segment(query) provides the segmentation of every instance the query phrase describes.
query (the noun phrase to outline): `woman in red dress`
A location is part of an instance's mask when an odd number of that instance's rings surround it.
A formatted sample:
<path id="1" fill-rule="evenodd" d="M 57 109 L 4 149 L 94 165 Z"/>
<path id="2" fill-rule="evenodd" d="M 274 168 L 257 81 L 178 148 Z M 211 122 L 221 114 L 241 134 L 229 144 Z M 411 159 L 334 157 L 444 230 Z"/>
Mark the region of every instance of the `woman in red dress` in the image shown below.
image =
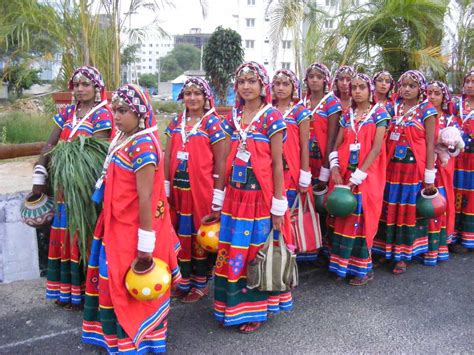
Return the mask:
<path id="1" fill-rule="evenodd" d="M 170 289 L 154 300 L 140 301 L 131 296 L 126 288 L 125 277 L 132 263 L 136 263 L 136 269 L 143 270 L 148 269 L 153 258 L 158 258 L 168 265 L 167 269 L 173 285 L 179 282 L 180 276 L 176 253 L 180 245 L 171 223 L 170 214 L 164 187 L 163 158 L 153 108 L 141 90 L 132 84 L 126 84 L 114 93 L 112 104 L 118 132 L 111 144 L 104 167 L 105 172 L 104 179 L 105 188 L 102 213 L 96 226 L 88 267 L 82 341 L 103 347 L 110 353 L 157 353 L 166 351 L 167 317 L 170 305 Z M 150 289 L 143 288 L 142 295 L 149 295 Z"/>
<path id="2" fill-rule="evenodd" d="M 106 139 L 111 136 L 113 129 L 113 123 L 112 114 L 107 104 L 105 85 L 99 72 L 96 68 L 89 66 L 84 66 L 76 69 L 69 81 L 68 88 L 73 91 L 73 104 L 67 106 L 53 118 L 56 125 L 36 164 L 33 179 L 33 193 L 38 194 L 44 192 L 47 174 L 48 158 L 47 153 L 60 141 L 70 142 L 80 136 L 93 136 Z M 50 233 L 48 259 L 48 266 L 46 290 L 46 298 L 55 300 L 58 305 L 76 310 L 81 310 L 84 298 L 84 271 L 81 259 L 86 256 L 80 256 L 77 234 L 72 239 L 68 230 L 67 213 L 74 213 L 74 206 L 66 206 L 61 193 L 57 193 L 57 206 Z"/>
<path id="3" fill-rule="evenodd" d="M 167 139 L 165 158 L 165 183 L 172 213 L 172 219 L 181 244 L 181 249 L 178 256 L 182 279 L 178 287 L 173 292 L 172 297 L 178 297 L 185 303 L 195 303 L 208 294 L 207 279 L 214 262 L 214 255 L 208 253 L 197 243 L 196 234 L 201 224 L 201 220 L 212 211 L 218 213 L 222 207 L 224 193 L 225 155 L 225 135 L 220 125 L 220 121 L 215 110 L 212 92 L 208 84 L 204 79 L 197 77 L 187 79 L 177 99 L 184 101 L 185 109 L 183 113 L 172 119 L 165 132 Z"/>
<path id="4" fill-rule="evenodd" d="M 395 87 L 395 81 L 392 76 L 389 72 L 384 70 L 379 72 L 374 75 L 373 79 L 375 90 L 374 99 L 376 103 L 379 103 L 384 106 L 388 113 L 393 116 L 394 112 L 394 108 L 392 98 L 393 91 Z"/>
<path id="5" fill-rule="evenodd" d="M 364 285 L 374 277 L 372 268 L 371 253 L 372 243 L 376 233 L 382 207 L 386 170 L 385 133 L 390 117 L 384 106 L 374 102 L 374 88 L 371 78 L 364 74 L 358 73 L 351 81 L 350 91 L 353 103 L 348 112 L 343 115 L 335 149 L 330 155 L 330 160 L 332 176 L 331 186 L 344 184 L 351 188 L 357 200 L 357 208 L 351 215 L 344 217 L 334 217 L 334 226 L 331 230 L 331 250 L 329 270 L 341 278 L 352 276 L 349 284 L 357 286 Z"/>
<path id="6" fill-rule="evenodd" d="M 349 110 L 351 106 L 350 85 L 351 81 L 355 77 L 356 73 L 355 69 L 351 66 L 343 65 L 336 70 L 332 87 L 335 95 L 339 100 L 341 104 L 342 114 Z"/>

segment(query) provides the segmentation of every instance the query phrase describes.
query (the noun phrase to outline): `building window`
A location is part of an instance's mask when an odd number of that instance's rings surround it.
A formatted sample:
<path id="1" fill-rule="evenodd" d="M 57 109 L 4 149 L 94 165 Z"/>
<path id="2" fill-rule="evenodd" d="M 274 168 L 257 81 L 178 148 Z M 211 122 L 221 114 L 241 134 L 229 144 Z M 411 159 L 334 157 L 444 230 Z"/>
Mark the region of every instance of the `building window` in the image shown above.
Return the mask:
<path id="1" fill-rule="evenodd" d="M 249 48 L 254 48 L 254 45 L 255 41 L 253 40 L 246 40 L 245 43 L 245 47 L 251 49 Z"/>
<path id="2" fill-rule="evenodd" d="M 290 49 L 291 47 L 291 40 L 284 40 L 283 39 L 282 44 L 283 49 Z"/>
<path id="3" fill-rule="evenodd" d="M 149 62 L 153 61 L 151 60 L 153 59 L 149 58 Z"/>
<path id="4" fill-rule="evenodd" d="M 270 17 L 268 16 L 266 16 L 265 19 L 266 22 L 269 22 L 270 21 Z"/>
<path id="5" fill-rule="evenodd" d="M 149 44 L 149 47 L 153 47 L 153 44 Z"/>
<path id="6" fill-rule="evenodd" d="M 281 65 L 282 69 L 290 69 L 290 64 L 292 63 L 288 62 L 282 62 Z"/>
<path id="7" fill-rule="evenodd" d="M 265 38 L 264 43 L 268 43 L 267 44 L 269 43 L 269 39 L 267 38 Z"/>
<path id="8" fill-rule="evenodd" d="M 250 6 L 254 6 L 255 4 L 255 0 L 247 0 L 247 4 Z"/>
<path id="9" fill-rule="evenodd" d="M 327 29 L 331 29 L 333 28 L 334 20 L 330 19 L 331 20 L 325 20 L 325 28 Z"/>
<path id="10" fill-rule="evenodd" d="M 143 57 L 142 62 L 145 62 L 147 60 L 144 58 Z"/>
<path id="11" fill-rule="evenodd" d="M 359 6 L 360 5 L 360 1 L 358 0 L 353 0 L 354 7 L 355 6 Z"/>
<path id="12" fill-rule="evenodd" d="M 152 69 L 152 66 L 149 66 L 149 69 Z"/>
<path id="13" fill-rule="evenodd" d="M 141 65 L 137 65 L 137 70 L 141 70 Z"/>
<path id="14" fill-rule="evenodd" d="M 246 26 L 249 27 L 255 27 L 255 19 L 253 18 L 247 18 L 246 21 Z"/>
<path id="15" fill-rule="evenodd" d="M 331 6 L 333 7 L 337 5 L 337 0 L 326 0 L 325 2 L 326 6 Z"/>
<path id="16" fill-rule="evenodd" d="M 268 65 L 270 63 L 268 61 L 264 61 L 264 65 Z"/>

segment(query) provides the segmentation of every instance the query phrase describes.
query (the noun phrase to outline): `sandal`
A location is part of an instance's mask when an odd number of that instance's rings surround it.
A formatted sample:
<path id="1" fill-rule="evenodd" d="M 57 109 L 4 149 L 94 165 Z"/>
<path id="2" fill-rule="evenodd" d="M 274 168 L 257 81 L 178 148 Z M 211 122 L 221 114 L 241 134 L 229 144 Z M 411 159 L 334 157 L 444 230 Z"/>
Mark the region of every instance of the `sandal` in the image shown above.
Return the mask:
<path id="1" fill-rule="evenodd" d="M 372 262 L 373 268 L 379 268 L 387 263 L 387 259 L 384 257 L 378 256 L 380 257 L 373 257 L 372 260 L 373 258 Z"/>
<path id="2" fill-rule="evenodd" d="M 370 280 L 371 282 L 374 278 L 374 272 L 375 271 L 371 270 L 363 277 L 356 277 L 352 278 L 349 282 L 350 285 L 355 286 L 360 286 L 367 285 Z"/>
<path id="3" fill-rule="evenodd" d="M 245 323 L 241 326 L 239 328 L 239 332 L 243 334 L 250 334 L 257 331 L 262 325 L 264 323 L 260 322 L 248 322 L 250 323 Z"/>
<path id="4" fill-rule="evenodd" d="M 467 254 L 469 250 L 460 244 L 449 244 L 448 247 L 449 251 L 456 254 Z"/>
<path id="5" fill-rule="evenodd" d="M 201 288 L 192 288 L 190 292 L 185 296 L 181 299 L 181 302 L 186 303 L 193 303 L 197 302 L 203 298 L 208 295 L 208 287 L 200 289 Z"/>
<path id="6" fill-rule="evenodd" d="M 400 275 L 406 272 L 407 268 L 407 264 L 405 262 L 401 261 L 396 263 L 392 271 L 394 275 Z"/>
<path id="7" fill-rule="evenodd" d="M 190 291 L 185 291 L 179 288 L 180 287 L 176 287 L 172 289 L 170 297 L 180 299 L 186 296 L 189 292 Z"/>

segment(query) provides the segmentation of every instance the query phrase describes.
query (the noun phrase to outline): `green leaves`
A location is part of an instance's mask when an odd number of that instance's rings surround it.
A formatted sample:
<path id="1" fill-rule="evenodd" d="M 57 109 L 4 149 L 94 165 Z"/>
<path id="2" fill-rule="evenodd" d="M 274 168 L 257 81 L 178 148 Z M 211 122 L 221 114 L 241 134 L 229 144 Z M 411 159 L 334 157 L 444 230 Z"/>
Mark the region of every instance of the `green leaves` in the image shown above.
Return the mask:
<path id="1" fill-rule="evenodd" d="M 74 141 L 70 142 L 60 141 L 51 152 L 50 169 L 49 168 L 54 193 L 56 201 L 63 196 L 66 207 L 68 227 L 72 239 L 76 232 L 78 238 L 78 242 L 85 268 L 88 265 L 85 259 L 100 208 L 91 201 L 91 197 L 94 191 L 96 181 L 100 176 L 109 145 L 107 141 L 93 137 L 78 136 Z"/>

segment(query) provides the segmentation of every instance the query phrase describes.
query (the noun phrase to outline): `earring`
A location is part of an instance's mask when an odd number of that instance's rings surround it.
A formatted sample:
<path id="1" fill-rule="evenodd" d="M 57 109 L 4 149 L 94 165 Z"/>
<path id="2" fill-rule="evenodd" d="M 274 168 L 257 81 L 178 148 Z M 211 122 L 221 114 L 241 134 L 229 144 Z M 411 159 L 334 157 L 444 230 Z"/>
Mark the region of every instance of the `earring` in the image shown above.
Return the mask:
<path id="1" fill-rule="evenodd" d="M 100 90 L 97 87 L 95 90 L 95 102 L 100 102 L 102 101 L 101 96 Z"/>
<path id="2" fill-rule="evenodd" d="M 264 86 L 263 85 L 261 91 L 260 96 L 265 97 L 266 97 L 266 91 Z"/>
<path id="3" fill-rule="evenodd" d="M 139 119 L 139 126 L 138 124 L 139 129 L 143 130 L 144 128 L 145 130 L 145 120 L 143 117 Z"/>
<path id="4" fill-rule="evenodd" d="M 210 105 L 209 100 L 206 100 L 205 105 L 204 103 L 204 108 L 205 110 L 209 110 L 210 109 Z"/>

